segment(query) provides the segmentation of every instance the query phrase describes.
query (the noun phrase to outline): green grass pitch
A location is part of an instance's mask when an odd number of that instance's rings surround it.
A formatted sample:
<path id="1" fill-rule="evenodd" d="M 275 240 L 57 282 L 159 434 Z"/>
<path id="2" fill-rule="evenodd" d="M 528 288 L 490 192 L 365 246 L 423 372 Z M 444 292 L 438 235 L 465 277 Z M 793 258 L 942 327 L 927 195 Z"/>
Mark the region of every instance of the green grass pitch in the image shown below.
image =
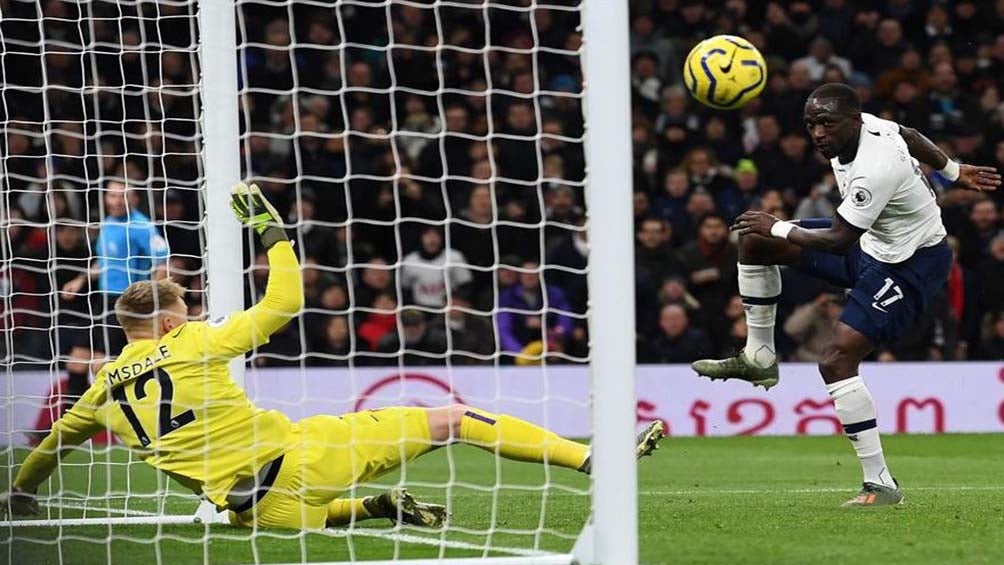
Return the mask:
<path id="1" fill-rule="evenodd" d="M 859 467 L 843 437 L 667 439 L 656 455 L 639 463 L 641 559 L 645 563 L 1004 563 L 1004 435 L 947 435 L 943 436 L 888 436 L 883 439 L 891 464 L 903 486 L 908 501 L 902 507 L 855 510 L 839 509 L 859 483 Z M 395 531 L 385 522 L 366 522 L 364 535 L 278 531 L 258 533 L 219 525 L 97 526 L 54 528 L 4 528 L 0 538 L 0 563 L 37 564 L 52 563 L 120 563 L 233 563 L 379 559 L 447 556 L 512 555 L 511 551 L 538 549 L 568 551 L 587 514 L 586 478 L 562 469 L 545 470 L 534 465 L 504 462 L 497 467 L 494 458 L 473 448 L 460 446 L 431 454 L 408 468 L 407 482 L 415 494 L 434 501 L 446 501 L 444 483 L 453 480 L 453 529 L 446 533 L 407 529 Z M 126 466 L 121 450 L 115 450 L 88 466 L 85 452 L 74 454 L 62 471 L 65 490 L 104 493 L 110 483 L 113 496 L 88 504 L 123 509 L 127 478 L 132 493 L 152 492 L 159 480 L 141 464 Z M 190 512 L 195 506 L 191 499 L 168 497 L 165 510 L 172 513 Z M 127 507 L 133 511 L 156 510 L 158 500 L 133 497 Z M 9 481 L 9 461 L 24 454 L 5 452 L 5 481 Z M 80 517 L 83 510 L 49 509 L 66 517 Z M 108 515 L 90 509 L 89 517 Z"/>

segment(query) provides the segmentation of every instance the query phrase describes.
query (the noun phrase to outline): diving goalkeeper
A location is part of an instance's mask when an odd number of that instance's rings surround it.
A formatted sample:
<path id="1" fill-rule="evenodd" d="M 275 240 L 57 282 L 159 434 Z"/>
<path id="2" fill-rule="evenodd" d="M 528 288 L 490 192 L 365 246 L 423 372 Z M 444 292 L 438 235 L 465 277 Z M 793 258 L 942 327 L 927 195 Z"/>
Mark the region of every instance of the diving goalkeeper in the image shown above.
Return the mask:
<path id="1" fill-rule="evenodd" d="M 264 299 L 248 310 L 206 322 L 188 322 L 183 288 L 167 279 L 132 283 L 116 303 L 116 312 L 128 342 L 117 359 L 104 366 L 79 402 L 54 424 L 49 435 L 26 457 L 9 492 L 0 497 L 1 513 L 34 514 L 40 512 L 34 493 L 56 468 L 62 454 L 107 427 L 148 463 L 228 512 L 232 525 L 315 529 L 378 516 L 429 527 L 442 527 L 447 517 L 444 506 L 419 503 L 401 488 L 366 498 L 339 499 L 342 494 L 444 444 L 460 440 L 511 459 L 553 464 L 589 473 L 590 449 L 523 420 L 459 405 L 437 408 L 398 407 L 333 416 L 319 415 L 292 422 L 281 412 L 256 408 L 230 377 L 228 361 L 268 342 L 270 336 L 299 313 L 304 302 L 299 264 L 275 211 L 255 185 L 239 184 L 232 191 L 232 207 L 239 220 L 257 232 L 268 253 L 270 272 Z M 662 424 L 654 423 L 638 436 L 637 456 L 650 454 L 664 435 Z"/>

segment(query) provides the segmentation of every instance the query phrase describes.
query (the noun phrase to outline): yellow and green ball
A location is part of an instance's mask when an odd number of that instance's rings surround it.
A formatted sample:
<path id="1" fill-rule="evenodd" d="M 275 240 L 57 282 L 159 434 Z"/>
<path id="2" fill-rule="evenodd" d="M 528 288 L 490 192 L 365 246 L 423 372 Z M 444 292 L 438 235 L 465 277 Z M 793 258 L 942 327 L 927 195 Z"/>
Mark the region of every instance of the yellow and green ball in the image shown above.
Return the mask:
<path id="1" fill-rule="evenodd" d="M 720 35 L 705 39 L 693 48 L 686 59 L 683 72 L 684 83 L 693 97 L 709 107 L 722 110 L 739 109 L 760 94 L 766 84 L 767 74 L 766 64 L 762 55 L 750 42 L 738 36 Z"/>

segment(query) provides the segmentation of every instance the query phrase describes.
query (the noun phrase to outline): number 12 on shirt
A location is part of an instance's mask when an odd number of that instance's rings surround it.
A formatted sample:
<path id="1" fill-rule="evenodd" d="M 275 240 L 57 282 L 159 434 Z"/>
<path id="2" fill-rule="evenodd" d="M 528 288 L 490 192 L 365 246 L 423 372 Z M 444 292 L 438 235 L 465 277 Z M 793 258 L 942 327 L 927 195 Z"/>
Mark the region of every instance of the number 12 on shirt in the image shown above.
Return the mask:
<path id="1" fill-rule="evenodd" d="M 146 386 L 149 381 L 156 379 L 161 391 L 161 398 L 159 404 L 159 426 L 157 438 L 162 437 L 169 433 L 190 423 L 195 420 L 195 413 L 190 409 L 174 416 L 172 403 L 174 391 L 173 383 L 169 375 L 161 369 L 156 369 L 136 379 L 134 387 L 135 395 L 137 400 L 144 400 L 147 395 Z M 152 441 L 126 397 L 125 385 L 112 389 L 112 397 L 120 403 L 123 413 L 135 432 L 143 447 L 147 447 Z"/>

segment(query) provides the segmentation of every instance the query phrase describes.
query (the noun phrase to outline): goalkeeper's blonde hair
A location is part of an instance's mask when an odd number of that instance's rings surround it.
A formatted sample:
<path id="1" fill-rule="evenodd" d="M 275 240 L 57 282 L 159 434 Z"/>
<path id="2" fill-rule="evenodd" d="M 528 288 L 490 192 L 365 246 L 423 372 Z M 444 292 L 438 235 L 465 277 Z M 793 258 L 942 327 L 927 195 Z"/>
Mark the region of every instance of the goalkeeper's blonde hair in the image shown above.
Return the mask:
<path id="1" fill-rule="evenodd" d="M 150 325 L 155 318 L 158 311 L 168 305 L 174 304 L 177 300 L 184 297 L 186 290 L 183 286 L 169 279 L 165 278 L 154 281 L 139 281 L 131 284 L 117 300 L 115 304 L 115 310 L 116 316 L 124 331 L 128 333 L 144 324 Z"/>

